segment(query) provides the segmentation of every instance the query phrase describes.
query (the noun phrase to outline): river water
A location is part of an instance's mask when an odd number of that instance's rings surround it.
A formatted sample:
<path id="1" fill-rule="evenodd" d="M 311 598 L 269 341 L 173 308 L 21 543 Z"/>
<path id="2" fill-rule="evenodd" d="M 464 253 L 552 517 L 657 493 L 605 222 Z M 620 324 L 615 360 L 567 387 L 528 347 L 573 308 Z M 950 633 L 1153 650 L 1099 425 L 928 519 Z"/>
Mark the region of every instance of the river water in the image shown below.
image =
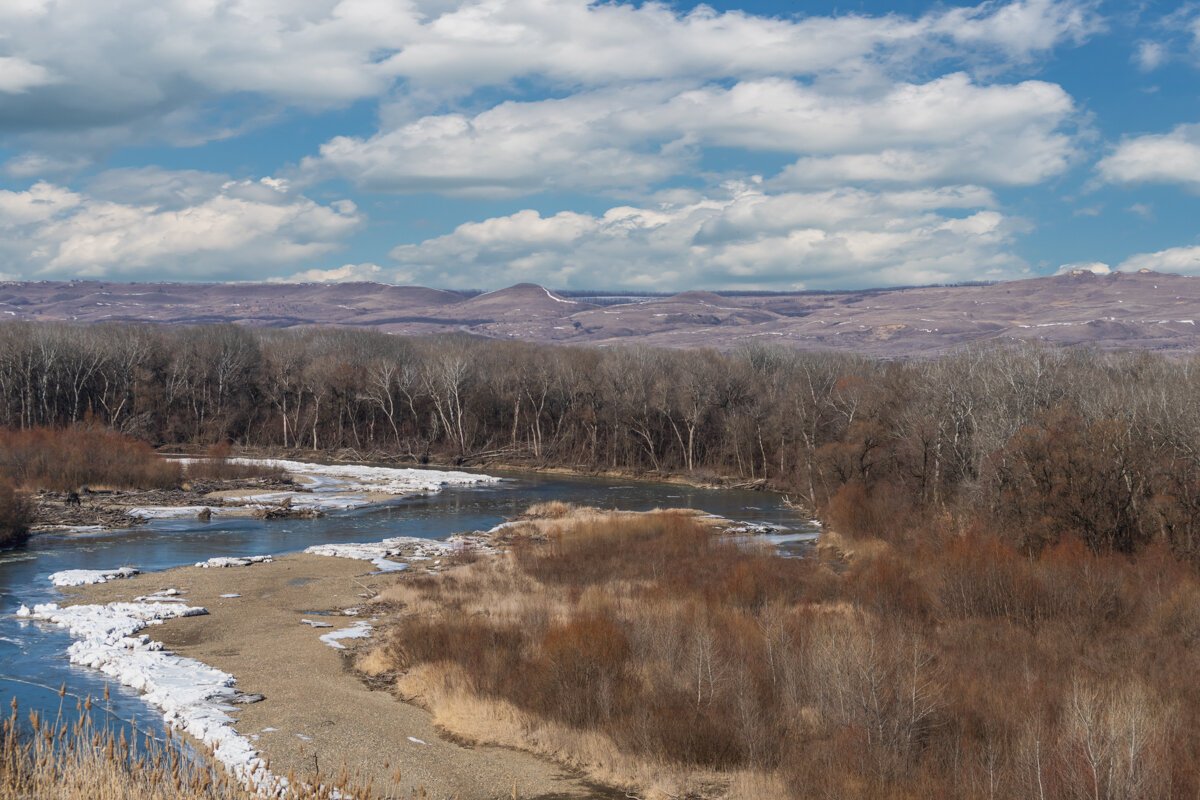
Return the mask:
<path id="1" fill-rule="evenodd" d="M 215 557 L 299 552 L 311 545 L 336 542 L 370 542 L 399 535 L 438 539 L 456 533 L 486 530 L 538 502 L 554 500 L 626 510 L 646 510 L 658 507 L 693 507 L 736 520 L 772 525 L 781 530 L 781 547 L 796 546 L 795 539 L 807 538 L 816 531 L 774 493 L 702 489 L 670 484 L 496 472 L 506 479 L 498 484 L 466 488 L 448 488 L 437 494 L 402 500 L 308 520 L 265 520 L 215 516 L 209 523 L 196 520 L 154 520 L 147 526 L 130 530 L 87 534 L 40 534 L 18 550 L 0 551 L 0 700 L 6 705 L 15 697 L 24 713 L 36 708 L 53 716 L 59 707 L 58 688 L 65 683 L 69 696 L 101 698 L 108 683 L 111 699 L 95 712 L 133 723 L 142 731 L 162 731 L 162 714 L 140 700 L 136 692 L 112 682 L 100 672 L 69 664 L 65 652 L 72 639 L 63 629 L 14 617 L 18 606 L 59 601 L 59 592 L 47 581 L 50 573 L 68 569 L 100 569 L 132 564 L 144 571 L 158 571 Z M 65 705 L 73 714 L 75 702 L 69 697 Z"/>

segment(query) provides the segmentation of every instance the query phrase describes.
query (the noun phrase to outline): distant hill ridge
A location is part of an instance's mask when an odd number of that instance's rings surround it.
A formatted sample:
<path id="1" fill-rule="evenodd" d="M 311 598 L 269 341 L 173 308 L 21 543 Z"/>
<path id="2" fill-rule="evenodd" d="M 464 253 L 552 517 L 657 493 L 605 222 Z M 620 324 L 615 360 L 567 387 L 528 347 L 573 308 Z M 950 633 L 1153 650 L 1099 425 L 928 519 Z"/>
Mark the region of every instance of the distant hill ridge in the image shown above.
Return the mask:
<path id="1" fill-rule="evenodd" d="M 227 323 L 258 326 L 334 326 L 375 328 L 396 334 L 419 335 L 456 332 L 494 338 L 602 346 L 625 343 L 674 348 L 703 347 L 729 349 L 755 341 L 811 350 L 851 350 L 889 358 L 930 355 L 970 342 L 1021 339 L 1063 344 L 1088 344 L 1107 349 L 1140 348 L 1189 354 L 1200 349 L 1200 278 L 1149 272 L 1096 275 L 1086 271 L 1003 283 L 795 293 L 688 291 L 672 295 L 612 292 L 557 292 L 529 282 L 483 293 L 370 283 L 312 284 L 228 284 L 73 282 L 0 282 L 0 319 L 91 323 L 125 321 L 168 324 Z"/>

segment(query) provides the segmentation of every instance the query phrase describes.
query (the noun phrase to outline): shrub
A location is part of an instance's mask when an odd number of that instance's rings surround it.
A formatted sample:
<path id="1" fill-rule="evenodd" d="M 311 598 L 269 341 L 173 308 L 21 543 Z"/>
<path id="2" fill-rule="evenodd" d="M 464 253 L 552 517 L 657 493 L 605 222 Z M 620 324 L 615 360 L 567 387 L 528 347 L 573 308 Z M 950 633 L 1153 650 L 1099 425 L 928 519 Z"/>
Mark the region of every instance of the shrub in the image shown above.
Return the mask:
<path id="1" fill-rule="evenodd" d="M 74 491 L 83 486 L 129 489 L 170 488 L 179 486 L 182 474 L 180 466 L 157 455 L 148 444 L 113 431 L 80 426 L 66 429 L 37 428 L 22 430 L 0 429 L 0 473 L 20 488 Z"/>
<path id="2" fill-rule="evenodd" d="M 286 472 L 276 467 L 238 462 L 230 459 L 231 447 L 227 442 L 210 447 L 201 458 L 191 461 L 186 465 L 185 472 L 188 479 L 228 480 L 249 479 L 262 479 L 279 480 L 284 479 Z"/>
<path id="3" fill-rule="evenodd" d="M 5 479 L 0 479 L 0 548 L 22 543 L 28 536 L 29 524 L 32 518 L 32 509 L 27 497 L 15 489 L 11 482 Z"/>

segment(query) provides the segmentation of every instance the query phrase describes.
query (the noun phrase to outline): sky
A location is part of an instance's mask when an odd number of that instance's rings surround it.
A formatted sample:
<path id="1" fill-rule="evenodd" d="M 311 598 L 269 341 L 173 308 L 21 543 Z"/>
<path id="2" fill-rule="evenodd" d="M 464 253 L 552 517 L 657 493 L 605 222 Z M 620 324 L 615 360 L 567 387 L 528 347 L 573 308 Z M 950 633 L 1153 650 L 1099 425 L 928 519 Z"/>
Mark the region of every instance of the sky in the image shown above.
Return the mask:
<path id="1" fill-rule="evenodd" d="M 980 3 L 719 1 L 710 5 L 536 0 L 3 0 L 0 4 L 0 280 L 379 282 L 488 290 L 527 280 L 555 288 L 660 291 L 830 289 L 1008 280 L 1082 269 L 1200 273 L 1200 3 L 996 0 Z"/>

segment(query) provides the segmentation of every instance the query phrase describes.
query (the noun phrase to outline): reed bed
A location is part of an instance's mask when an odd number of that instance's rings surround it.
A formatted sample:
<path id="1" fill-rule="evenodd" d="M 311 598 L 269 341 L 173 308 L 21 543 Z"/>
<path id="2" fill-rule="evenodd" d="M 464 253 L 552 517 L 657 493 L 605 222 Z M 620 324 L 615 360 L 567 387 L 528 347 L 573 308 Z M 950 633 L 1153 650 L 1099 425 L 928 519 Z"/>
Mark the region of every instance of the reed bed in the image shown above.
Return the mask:
<path id="1" fill-rule="evenodd" d="M 168 730 L 165 739 L 157 738 L 130 725 L 111 726 L 98 724 L 91 718 L 92 699 L 78 701 L 73 711 L 61 707 L 52 719 L 35 710 L 23 716 L 14 697 L 10 713 L 0 726 L 0 800 L 254 800 L 261 797 L 212 761 L 209 754 L 192 752 Z M 287 786 L 271 794 L 282 800 L 426 800 L 424 789 L 405 794 L 359 782 L 345 763 L 336 772 L 299 776 L 289 773 Z M 398 786 L 402 776 L 398 768 L 392 778 Z"/>

